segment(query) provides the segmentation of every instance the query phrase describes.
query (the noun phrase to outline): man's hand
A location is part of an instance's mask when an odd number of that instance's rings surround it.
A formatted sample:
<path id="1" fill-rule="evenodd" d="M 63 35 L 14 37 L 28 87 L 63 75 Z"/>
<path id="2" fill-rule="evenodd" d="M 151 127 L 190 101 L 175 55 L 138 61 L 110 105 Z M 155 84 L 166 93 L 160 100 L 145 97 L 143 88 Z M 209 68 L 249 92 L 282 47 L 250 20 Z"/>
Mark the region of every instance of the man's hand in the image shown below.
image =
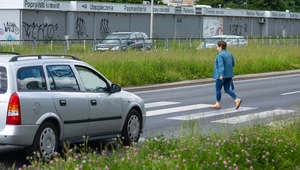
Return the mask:
<path id="1" fill-rule="evenodd" d="M 220 80 L 223 80 L 223 76 L 220 76 Z"/>

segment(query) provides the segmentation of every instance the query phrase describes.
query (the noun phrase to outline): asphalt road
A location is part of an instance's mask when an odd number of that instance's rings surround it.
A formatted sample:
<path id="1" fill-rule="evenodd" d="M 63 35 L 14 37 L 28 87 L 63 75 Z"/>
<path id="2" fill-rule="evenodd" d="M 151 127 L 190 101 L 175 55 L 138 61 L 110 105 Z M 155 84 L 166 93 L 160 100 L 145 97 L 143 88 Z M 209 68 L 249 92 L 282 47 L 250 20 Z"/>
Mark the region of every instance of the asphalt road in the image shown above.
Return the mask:
<path id="1" fill-rule="evenodd" d="M 139 87 L 128 87 L 123 89 L 130 91 L 143 98 L 145 102 L 148 115 L 144 132 L 141 137 L 141 141 L 147 137 L 163 134 L 165 137 L 178 136 L 185 132 L 182 127 L 189 127 L 191 119 L 201 125 L 201 130 L 204 134 L 209 131 L 213 131 L 224 130 L 224 126 L 229 131 L 236 128 L 239 128 L 245 125 L 266 122 L 270 122 L 291 116 L 297 113 L 297 108 L 299 111 L 300 101 L 300 70 L 294 71 L 278 72 L 263 74 L 243 75 L 234 77 L 235 91 L 239 97 L 243 99 L 241 109 L 235 110 L 235 103 L 226 93 L 222 93 L 221 110 L 212 109 L 207 106 L 214 104 L 215 100 L 214 80 L 210 79 L 206 79 L 191 81 L 187 81 L 174 83 Z M 0 169 L 11 167 L 14 162 L 18 167 L 22 167 L 23 164 L 27 164 L 25 151 L 22 147 L 0 146 Z M 275 118 L 275 114 L 280 116 Z"/>
<path id="2" fill-rule="evenodd" d="M 235 80 L 235 92 L 243 101 L 240 109 L 236 110 L 234 101 L 227 93 L 222 93 L 221 110 L 210 109 L 208 106 L 215 103 L 215 96 L 214 83 L 208 83 L 200 85 L 177 87 L 165 89 L 140 91 L 141 92 L 134 92 L 145 100 L 148 116 L 146 124 L 146 128 L 143 134 L 143 137 L 153 136 L 163 134 L 167 137 L 174 135 L 177 136 L 181 135 L 182 124 L 187 124 L 191 119 L 201 124 L 201 130 L 205 133 L 209 130 L 232 129 L 246 125 L 267 122 L 272 122 L 295 115 L 300 106 L 300 74 L 293 74 L 295 75 L 282 76 L 245 80 Z"/>

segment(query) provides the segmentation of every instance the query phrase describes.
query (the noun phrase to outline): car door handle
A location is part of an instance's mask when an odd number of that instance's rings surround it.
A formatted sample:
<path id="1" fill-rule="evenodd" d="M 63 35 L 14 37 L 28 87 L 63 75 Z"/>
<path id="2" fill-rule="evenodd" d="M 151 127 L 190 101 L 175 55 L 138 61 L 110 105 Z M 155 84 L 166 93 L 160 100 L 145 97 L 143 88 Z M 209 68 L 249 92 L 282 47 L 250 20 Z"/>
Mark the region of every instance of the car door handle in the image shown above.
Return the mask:
<path id="1" fill-rule="evenodd" d="M 67 104 L 66 100 L 59 100 L 60 106 L 66 106 Z"/>
<path id="2" fill-rule="evenodd" d="M 91 105 L 93 106 L 97 105 L 97 100 L 93 99 L 92 101 L 91 99 Z"/>

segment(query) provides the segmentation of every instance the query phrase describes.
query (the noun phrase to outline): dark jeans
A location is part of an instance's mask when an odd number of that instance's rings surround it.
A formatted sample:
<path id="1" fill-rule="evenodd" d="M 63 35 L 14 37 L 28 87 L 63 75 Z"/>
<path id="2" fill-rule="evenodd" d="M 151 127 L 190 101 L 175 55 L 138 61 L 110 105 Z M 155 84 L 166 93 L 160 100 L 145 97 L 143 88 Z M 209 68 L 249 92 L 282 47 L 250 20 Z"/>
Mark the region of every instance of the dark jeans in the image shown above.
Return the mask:
<path id="1" fill-rule="evenodd" d="M 235 93 L 231 90 L 230 89 L 231 84 L 233 84 L 232 78 L 224 78 L 223 80 L 217 79 L 216 80 L 215 89 L 216 87 L 216 101 L 219 102 L 221 101 L 221 97 L 222 95 L 221 90 L 224 85 L 224 88 L 225 92 L 229 95 L 235 100 L 237 97 Z"/>

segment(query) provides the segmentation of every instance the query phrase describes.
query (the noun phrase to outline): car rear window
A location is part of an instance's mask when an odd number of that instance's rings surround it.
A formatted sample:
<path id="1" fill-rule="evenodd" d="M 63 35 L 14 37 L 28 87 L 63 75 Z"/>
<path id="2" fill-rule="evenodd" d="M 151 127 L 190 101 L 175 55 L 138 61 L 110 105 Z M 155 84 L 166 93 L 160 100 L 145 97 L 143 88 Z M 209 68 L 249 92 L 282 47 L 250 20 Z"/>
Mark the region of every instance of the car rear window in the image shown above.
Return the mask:
<path id="1" fill-rule="evenodd" d="M 5 67 L 0 66 L 0 94 L 2 94 L 6 93 L 7 89 L 7 72 Z"/>

